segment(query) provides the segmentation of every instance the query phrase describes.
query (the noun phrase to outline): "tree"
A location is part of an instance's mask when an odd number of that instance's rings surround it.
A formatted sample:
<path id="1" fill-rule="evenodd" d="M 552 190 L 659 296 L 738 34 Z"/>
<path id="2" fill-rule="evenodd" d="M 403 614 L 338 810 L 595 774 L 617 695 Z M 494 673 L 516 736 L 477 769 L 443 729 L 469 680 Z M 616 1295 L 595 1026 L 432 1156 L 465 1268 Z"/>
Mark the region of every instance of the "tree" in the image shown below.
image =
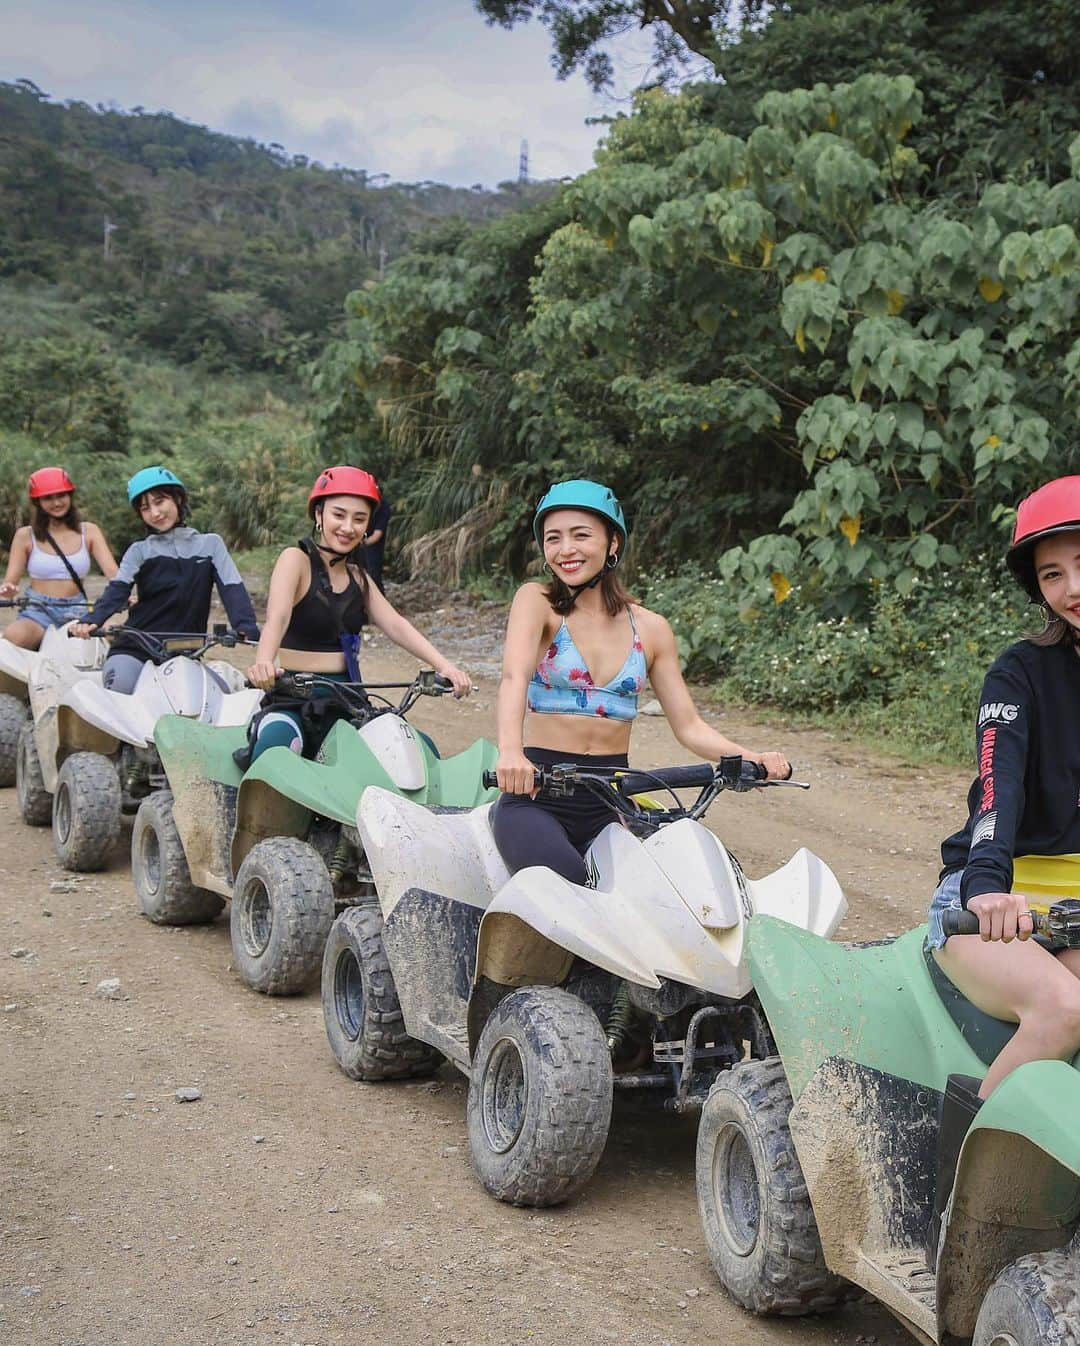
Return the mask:
<path id="1" fill-rule="evenodd" d="M 477 9 L 490 24 L 510 28 L 535 17 L 551 34 L 553 44 L 552 63 L 560 79 L 566 79 L 579 68 L 596 92 L 612 85 L 614 73 L 613 62 L 604 45 L 633 29 L 653 29 L 655 78 L 668 83 L 685 69 L 692 53 L 709 61 L 716 60 L 726 27 L 737 10 L 739 23 L 753 19 L 763 7 L 762 0 L 750 0 L 741 6 L 729 0 L 474 0 Z"/>

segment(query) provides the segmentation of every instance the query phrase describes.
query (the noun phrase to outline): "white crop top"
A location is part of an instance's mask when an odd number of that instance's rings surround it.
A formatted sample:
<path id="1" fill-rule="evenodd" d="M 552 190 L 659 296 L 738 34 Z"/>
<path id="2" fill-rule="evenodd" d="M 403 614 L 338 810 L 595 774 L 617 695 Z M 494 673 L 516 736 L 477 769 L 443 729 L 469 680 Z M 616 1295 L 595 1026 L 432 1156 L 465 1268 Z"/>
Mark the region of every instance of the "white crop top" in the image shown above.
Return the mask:
<path id="1" fill-rule="evenodd" d="M 64 563 L 50 545 L 41 545 L 31 531 L 32 548 L 27 561 L 27 574 L 32 580 L 61 581 L 69 581 L 71 577 Z M 88 574 L 91 563 L 84 524 L 82 528 L 82 539 L 80 547 L 75 553 L 67 554 L 67 559 L 76 575 L 82 578 Z"/>

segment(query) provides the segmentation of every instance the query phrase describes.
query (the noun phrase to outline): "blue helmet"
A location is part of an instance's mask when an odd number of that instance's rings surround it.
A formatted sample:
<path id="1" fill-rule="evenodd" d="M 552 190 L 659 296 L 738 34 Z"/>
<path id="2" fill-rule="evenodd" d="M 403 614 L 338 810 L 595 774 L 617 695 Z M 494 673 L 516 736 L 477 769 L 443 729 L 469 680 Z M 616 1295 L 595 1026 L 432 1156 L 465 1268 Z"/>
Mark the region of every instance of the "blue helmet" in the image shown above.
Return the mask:
<path id="1" fill-rule="evenodd" d="M 609 521 L 618 532 L 625 547 L 628 534 L 623 511 L 617 498 L 609 487 L 589 480 L 576 479 L 553 484 L 539 502 L 534 515 L 533 527 L 537 543 L 542 547 L 542 520 L 546 514 L 556 509 L 578 509 L 596 514 Z"/>
<path id="2" fill-rule="evenodd" d="M 167 468 L 156 465 L 139 470 L 127 482 L 128 502 L 134 504 L 138 497 L 151 490 L 169 487 L 180 490 L 186 494 L 186 489 L 180 479 Z"/>

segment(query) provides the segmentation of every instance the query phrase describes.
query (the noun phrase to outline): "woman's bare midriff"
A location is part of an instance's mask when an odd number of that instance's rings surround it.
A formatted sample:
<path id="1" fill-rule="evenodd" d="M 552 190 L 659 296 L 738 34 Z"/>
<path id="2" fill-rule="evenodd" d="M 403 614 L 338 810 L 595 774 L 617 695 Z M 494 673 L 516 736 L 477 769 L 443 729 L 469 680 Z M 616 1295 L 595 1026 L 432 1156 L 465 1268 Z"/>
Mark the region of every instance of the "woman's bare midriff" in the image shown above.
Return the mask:
<path id="1" fill-rule="evenodd" d="M 279 666 L 290 672 L 341 673 L 346 671 L 344 653 L 325 651 L 296 651 L 280 648 L 276 660 Z"/>
<path id="2" fill-rule="evenodd" d="M 628 753 L 631 734 L 631 723 L 624 721 L 612 721 L 596 716 L 574 715 L 539 715 L 530 712 L 526 722 L 526 746 L 577 755 L 606 755 Z"/>
<path id="3" fill-rule="evenodd" d="M 34 578 L 29 586 L 31 591 L 52 598 L 68 598 L 81 597 L 78 588 L 69 580 L 55 580 Z"/>

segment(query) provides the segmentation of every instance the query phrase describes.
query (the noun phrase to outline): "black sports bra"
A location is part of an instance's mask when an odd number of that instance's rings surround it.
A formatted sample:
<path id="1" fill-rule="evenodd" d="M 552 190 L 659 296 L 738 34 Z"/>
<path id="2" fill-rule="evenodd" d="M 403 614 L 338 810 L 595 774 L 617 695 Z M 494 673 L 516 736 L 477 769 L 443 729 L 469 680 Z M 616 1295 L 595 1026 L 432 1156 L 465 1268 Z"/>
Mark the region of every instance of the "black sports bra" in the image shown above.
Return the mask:
<path id="1" fill-rule="evenodd" d="M 328 581 L 319 585 L 315 566 L 320 562 L 303 547 L 311 566 L 311 578 L 307 591 L 293 607 L 290 621 L 281 641 L 282 648 L 298 651 L 334 653 L 341 653 L 340 634 L 359 634 L 367 621 L 367 612 L 363 587 L 358 583 L 352 570 L 348 571 L 349 583 L 341 593 L 333 592 Z"/>

